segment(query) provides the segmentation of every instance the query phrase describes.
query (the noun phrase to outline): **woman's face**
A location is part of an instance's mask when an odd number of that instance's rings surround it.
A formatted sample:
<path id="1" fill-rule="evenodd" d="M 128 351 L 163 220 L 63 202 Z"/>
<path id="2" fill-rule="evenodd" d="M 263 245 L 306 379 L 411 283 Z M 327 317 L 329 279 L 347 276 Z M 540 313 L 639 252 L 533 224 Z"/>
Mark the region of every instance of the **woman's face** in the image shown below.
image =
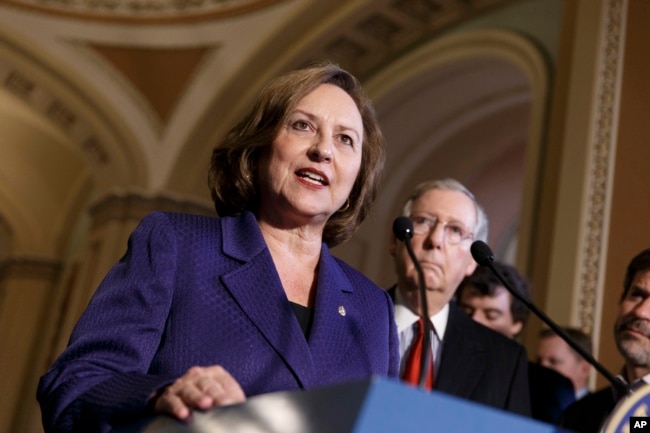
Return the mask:
<path id="1" fill-rule="evenodd" d="M 352 98 L 343 90 L 336 85 L 322 84 L 302 99 L 291 113 L 261 160 L 259 178 L 262 190 L 260 216 L 283 220 L 287 218 L 305 223 L 316 221 L 323 224 L 340 208 L 344 206 L 358 174 L 362 159 L 363 123 L 358 109 Z"/>

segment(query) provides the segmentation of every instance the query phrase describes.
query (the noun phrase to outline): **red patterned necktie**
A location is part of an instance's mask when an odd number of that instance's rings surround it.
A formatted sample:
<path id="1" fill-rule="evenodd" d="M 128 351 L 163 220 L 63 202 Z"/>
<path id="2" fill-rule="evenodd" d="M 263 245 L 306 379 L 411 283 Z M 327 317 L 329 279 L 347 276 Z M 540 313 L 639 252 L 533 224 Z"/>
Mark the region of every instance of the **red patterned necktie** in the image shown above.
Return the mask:
<path id="1" fill-rule="evenodd" d="M 419 386 L 420 382 L 420 374 L 421 360 L 424 338 L 424 324 L 422 319 L 420 318 L 417 323 L 417 329 L 407 357 L 406 363 L 403 376 L 403 381 L 414 385 Z M 433 368 L 433 357 L 429 356 L 428 372 L 425 383 L 425 389 L 430 390 L 433 388 L 434 379 Z"/>

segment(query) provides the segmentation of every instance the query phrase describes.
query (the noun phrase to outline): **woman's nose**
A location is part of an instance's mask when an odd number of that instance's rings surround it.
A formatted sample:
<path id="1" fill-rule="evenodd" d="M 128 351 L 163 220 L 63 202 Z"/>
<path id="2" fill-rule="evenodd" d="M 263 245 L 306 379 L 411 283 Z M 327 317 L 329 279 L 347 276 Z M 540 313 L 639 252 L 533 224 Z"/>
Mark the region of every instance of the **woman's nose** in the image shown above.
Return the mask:
<path id="1" fill-rule="evenodd" d="M 314 144 L 310 150 L 310 157 L 318 161 L 324 161 L 328 162 L 332 160 L 332 144 L 326 139 L 320 138 Z"/>

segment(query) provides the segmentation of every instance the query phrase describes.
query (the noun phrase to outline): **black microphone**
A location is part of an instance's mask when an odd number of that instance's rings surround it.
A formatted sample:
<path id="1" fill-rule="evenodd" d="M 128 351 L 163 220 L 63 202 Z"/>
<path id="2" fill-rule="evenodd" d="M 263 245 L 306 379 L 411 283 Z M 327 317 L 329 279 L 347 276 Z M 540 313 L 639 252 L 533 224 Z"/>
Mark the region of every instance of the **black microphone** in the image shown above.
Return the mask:
<path id="1" fill-rule="evenodd" d="M 430 334 L 432 329 L 426 296 L 426 288 L 423 271 L 419 262 L 412 248 L 411 239 L 413 235 L 413 224 L 409 217 L 402 216 L 395 219 L 393 223 L 393 232 L 397 239 L 405 243 L 406 248 L 418 274 L 421 309 L 421 316 L 424 326 L 423 344 L 424 348 L 421 353 L 419 387 L 425 389 L 426 387 L 426 379 L 428 371 L 429 360 L 431 359 L 431 351 Z"/>
<path id="2" fill-rule="evenodd" d="M 405 242 L 408 237 L 409 241 L 413 235 L 413 225 L 411 220 L 407 217 L 402 216 L 395 219 L 393 223 L 393 232 L 398 240 Z"/>
<path id="3" fill-rule="evenodd" d="M 617 391 L 626 395 L 631 393 L 629 386 L 613 375 L 600 364 L 591 354 L 586 351 L 579 345 L 560 327 L 542 311 L 512 287 L 506 279 L 493 264 L 495 257 L 489 246 L 483 241 L 477 240 L 472 243 L 471 248 L 471 253 L 475 261 L 481 266 L 488 267 L 510 293 L 522 302 L 572 348 L 585 359 L 612 384 Z"/>

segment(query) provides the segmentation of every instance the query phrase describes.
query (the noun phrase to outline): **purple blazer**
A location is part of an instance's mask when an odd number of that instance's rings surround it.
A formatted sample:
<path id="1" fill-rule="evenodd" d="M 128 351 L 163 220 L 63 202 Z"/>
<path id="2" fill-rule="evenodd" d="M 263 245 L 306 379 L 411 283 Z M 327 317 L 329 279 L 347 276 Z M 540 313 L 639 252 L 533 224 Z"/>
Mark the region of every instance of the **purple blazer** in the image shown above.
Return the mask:
<path id="1" fill-rule="evenodd" d="M 37 396 L 41 406 L 45 432 L 107 432 L 114 426 L 149 414 L 145 402 L 155 390 L 170 383 L 193 366 L 221 365 L 238 380 L 247 396 L 285 390 L 316 387 L 380 376 L 397 377 L 399 360 L 397 331 L 394 322 L 392 302 L 388 294 L 360 273 L 331 255 L 324 244 L 320 259 L 313 322 L 308 340 L 303 333 L 283 289 L 269 251 L 253 215 L 247 212 L 239 217 L 214 218 L 194 215 L 154 212 L 143 219 L 129 239 L 127 252 L 105 277 L 73 331 L 69 345 L 40 381 Z"/>

